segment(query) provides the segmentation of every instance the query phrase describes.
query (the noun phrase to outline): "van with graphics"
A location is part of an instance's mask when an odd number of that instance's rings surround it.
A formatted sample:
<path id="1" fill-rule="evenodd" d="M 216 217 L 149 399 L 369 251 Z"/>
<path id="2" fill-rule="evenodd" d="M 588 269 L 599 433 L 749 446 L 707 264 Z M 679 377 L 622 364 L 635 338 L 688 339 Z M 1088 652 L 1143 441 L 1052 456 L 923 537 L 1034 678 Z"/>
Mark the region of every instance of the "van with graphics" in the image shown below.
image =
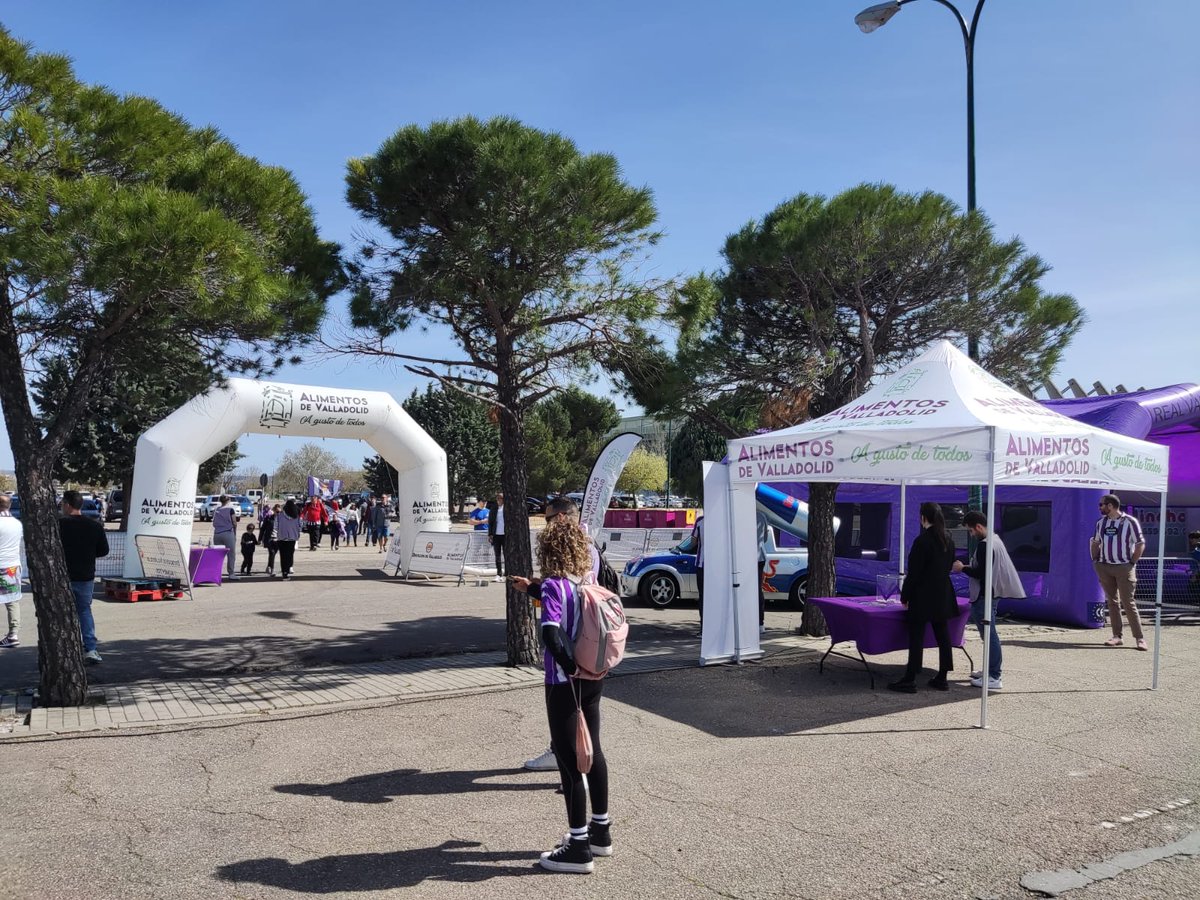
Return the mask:
<path id="1" fill-rule="evenodd" d="M 767 520 L 766 538 L 762 545 L 764 553 L 763 586 L 764 599 L 775 601 L 785 601 L 795 608 L 803 607 L 806 592 L 808 565 L 807 547 L 779 547 L 780 531 L 785 532 L 806 543 L 808 531 L 806 503 L 764 484 L 759 484 L 756 489 L 757 510 Z M 696 549 L 694 532 L 670 551 L 634 558 L 627 563 L 621 577 L 622 596 L 635 596 L 648 605 L 665 607 L 678 600 L 696 600 L 699 596 L 696 573 Z M 835 532 L 841 523 L 835 518 Z"/>

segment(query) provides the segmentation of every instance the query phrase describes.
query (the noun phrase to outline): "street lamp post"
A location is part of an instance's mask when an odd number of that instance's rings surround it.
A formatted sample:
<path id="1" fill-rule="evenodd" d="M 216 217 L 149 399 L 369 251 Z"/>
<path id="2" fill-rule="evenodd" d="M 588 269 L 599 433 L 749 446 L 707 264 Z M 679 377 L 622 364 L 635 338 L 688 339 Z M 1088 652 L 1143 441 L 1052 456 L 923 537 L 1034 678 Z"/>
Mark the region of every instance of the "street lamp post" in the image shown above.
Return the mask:
<path id="1" fill-rule="evenodd" d="M 974 46 L 978 23 L 985 0 L 978 0 L 969 24 L 956 6 L 948 0 L 933 0 L 952 11 L 960 27 L 963 38 L 966 62 L 967 186 L 967 213 L 973 213 L 976 209 L 974 103 L 974 81 L 973 68 Z M 915 0 L 893 0 L 866 8 L 855 17 L 855 22 L 863 33 L 870 33 L 883 26 L 905 5 Z M 978 337 L 973 331 L 968 333 L 968 355 L 974 362 L 979 360 Z"/>

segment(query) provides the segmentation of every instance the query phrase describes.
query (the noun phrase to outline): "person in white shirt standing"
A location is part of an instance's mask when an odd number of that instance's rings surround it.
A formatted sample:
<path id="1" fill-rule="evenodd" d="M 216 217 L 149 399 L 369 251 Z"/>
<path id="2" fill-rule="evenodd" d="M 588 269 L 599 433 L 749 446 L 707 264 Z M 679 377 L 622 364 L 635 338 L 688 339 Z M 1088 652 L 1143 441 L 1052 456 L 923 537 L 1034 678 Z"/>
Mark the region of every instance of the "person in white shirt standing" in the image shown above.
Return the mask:
<path id="1" fill-rule="evenodd" d="M 489 520 L 489 541 L 493 547 L 497 574 L 494 580 L 501 583 L 504 579 L 503 553 L 505 534 L 504 507 L 504 493 L 497 493 L 495 510 L 491 514 Z"/>
<path id="2" fill-rule="evenodd" d="M 220 499 L 221 506 L 213 513 L 212 520 L 214 545 L 226 547 L 226 573 L 228 578 L 235 578 L 234 565 L 234 553 L 237 542 L 237 524 L 240 518 L 229 497 L 222 495 Z"/>
<path id="3" fill-rule="evenodd" d="M 5 606 L 8 622 L 7 636 L 0 640 L 0 647 L 19 647 L 20 604 L 22 588 L 22 576 L 20 560 L 20 551 L 23 538 L 23 530 L 20 521 L 10 513 L 11 501 L 7 495 L 0 495 L 0 602 Z"/>
<path id="4" fill-rule="evenodd" d="M 1136 585 L 1136 565 L 1145 550 L 1145 542 L 1139 520 L 1122 512 L 1120 498 L 1114 494 L 1106 494 L 1100 500 L 1099 508 L 1102 514 L 1096 525 L 1090 544 L 1091 555 L 1098 578 L 1106 598 L 1113 636 L 1104 645 L 1114 647 L 1123 645 L 1122 626 L 1122 609 L 1126 616 L 1138 650 L 1148 651 L 1134 597 Z"/>

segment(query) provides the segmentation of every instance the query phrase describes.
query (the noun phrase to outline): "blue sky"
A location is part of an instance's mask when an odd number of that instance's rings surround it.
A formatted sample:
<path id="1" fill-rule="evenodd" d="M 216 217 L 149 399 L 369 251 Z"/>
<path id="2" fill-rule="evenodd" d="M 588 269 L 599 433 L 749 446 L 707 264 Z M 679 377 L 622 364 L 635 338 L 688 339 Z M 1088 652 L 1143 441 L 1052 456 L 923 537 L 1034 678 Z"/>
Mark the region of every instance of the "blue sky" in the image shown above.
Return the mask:
<path id="1" fill-rule="evenodd" d="M 41 50 L 68 54 L 81 78 L 157 99 L 195 124 L 214 124 L 245 152 L 293 170 L 310 197 L 324 236 L 350 246 L 359 223 L 342 199 L 345 160 L 373 152 L 398 126 L 466 115 L 513 115 L 530 125 L 565 133 L 585 151 L 613 152 L 630 181 L 653 189 L 666 238 L 653 253 L 652 270 L 662 276 L 715 268 L 724 236 L 797 192 L 833 193 L 867 180 L 941 191 L 965 205 L 965 79 L 961 37 L 949 12 L 931 0 L 910 3 L 884 29 L 863 36 L 852 17 L 868 0 L 822 0 L 568 4 L 557 2 L 333 3 L 307 2 L 114 3 L 9 0 L 0 22 Z M 1200 190 L 1195 163 L 1200 142 L 1200 69 L 1189 1 L 991 0 L 982 17 L 976 51 L 977 199 L 1002 236 L 1018 235 L 1054 267 L 1044 285 L 1077 296 L 1090 321 L 1068 350 L 1058 378 L 1152 386 L 1200 379 L 1196 306 L 1200 281 Z M 385 389 L 403 397 L 422 380 L 374 362 L 324 362 L 283 372 L 283 379 L 316 385 Z M 247 465 L 267 468 L 295 442 L 255 435 L 242 440 Z M 366 448 L 338 441 L 328 448 L 356 463 Z M 12 468 L 11 452 L 0 440 L 0 468 Z"/>

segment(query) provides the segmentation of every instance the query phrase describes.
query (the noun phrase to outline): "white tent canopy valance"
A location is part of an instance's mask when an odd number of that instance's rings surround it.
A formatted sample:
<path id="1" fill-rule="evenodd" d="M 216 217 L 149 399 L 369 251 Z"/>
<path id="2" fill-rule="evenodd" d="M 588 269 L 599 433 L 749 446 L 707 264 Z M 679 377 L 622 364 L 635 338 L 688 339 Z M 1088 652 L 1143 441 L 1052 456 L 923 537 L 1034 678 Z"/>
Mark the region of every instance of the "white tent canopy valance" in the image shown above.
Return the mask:
<path id="1" fill-rule="evenodd" d="M 1087 425 L 1056 412 L 1017 392 L 982 369 L 949 342 L 942 341 L 856 400 L 824 416 L 786 429 L 729 441 L 730 480 L 741 484 L 783 480 L 841 482 L 932 484 L 987 484 L 993 476 L 998 485 L 1041 485 L 1163 492 L 1167 482 L 1167 448 Z"/>
<path id="2" fill-rule="evenodd" d="M 901 519 L 906 485 L 988 485 L 987 515 L 994 518 L 996 485 L 1035 485 L 1113 490 L 1126 489 L 1160 493 L 1162 518 L 1165 522 L 1169 448 L 1081 423 L 1029 399 L 985 371 L 950 343 L 942 340 L 854 401 L 822 417 L 788 428 L 729 441 L 727 466 L 713 466 L 705 476 L 705 506 L 720 510 L 705 531 L 710 549 L 719 531 L 715 521 L 728 521 L 728 553 L 706 553 L 705 598 L 731 609 L 706 609 L 701 662 L 758 656 L 757 630 L 746 626 L 756 620 L 757 592 L 749 573 L 755 571 L 757 556 L 752 492 L 756 483 L 778 481 L 887 483 L 901 486 Z M 1161 637 L 1162 546 L 1166 529 L 1160 529 L 1157 608 L 1152 686 L 1157 686 Z M 991 627 L 992 584 L 984 585 L 985 628 Z M 983 683 L 980 724 L 986 727 L 987 679 Z M 985 632 L 983 670 L 987 671 L 988 640 Z"/>

